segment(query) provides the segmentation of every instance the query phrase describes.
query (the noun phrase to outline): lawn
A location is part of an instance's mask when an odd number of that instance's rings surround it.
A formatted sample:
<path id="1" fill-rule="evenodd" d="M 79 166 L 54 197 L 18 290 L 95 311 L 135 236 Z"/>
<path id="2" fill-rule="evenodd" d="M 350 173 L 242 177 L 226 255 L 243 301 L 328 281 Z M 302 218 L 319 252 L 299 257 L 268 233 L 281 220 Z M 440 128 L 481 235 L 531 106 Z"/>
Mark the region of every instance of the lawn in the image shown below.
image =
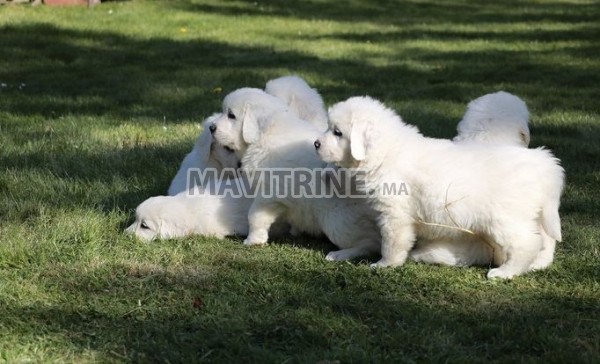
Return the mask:
<path id="1" fill-rule="evenodd" d="M 159 362 L 274 363 L 517 362 L 596 363 L 600 361 L 600 26 L 600 8 L 596 1 L 392 1 L 388 0 L 142 1 L 107 1 L 93 8 L 0 5 L 0 362 Z M 469 100 L 502 89 L 524 98 L 531 112 L 533 147 L 547 145 L 562 161 L 568 177 L 561 207 L 564 241 L 557 246 L 555 263 L 547 270 L 504 281 L 487 281 L 485 267 L 455 268 L 409 263 L 400 268 L 371 271 L 366 260 L 347 263 L 325 262 L 324 256 L 333 246 L 310 238 L 279 240 L 264 248 L 245 248 L 239 239 L 220 240 L 198 237 L 144 244 L 121 234 L 131 220 L 134 207 L 149 196 L 164 194 L 181 161 L 200 131 L 202 118 L 220 109 L 221 97 L 240 86 L 263 87 L 268 79 L 288 74 L 298 74 L 319 90 L 328 104 L 366 93 L 380 99 L 429 136 L 451 138 Z"/>

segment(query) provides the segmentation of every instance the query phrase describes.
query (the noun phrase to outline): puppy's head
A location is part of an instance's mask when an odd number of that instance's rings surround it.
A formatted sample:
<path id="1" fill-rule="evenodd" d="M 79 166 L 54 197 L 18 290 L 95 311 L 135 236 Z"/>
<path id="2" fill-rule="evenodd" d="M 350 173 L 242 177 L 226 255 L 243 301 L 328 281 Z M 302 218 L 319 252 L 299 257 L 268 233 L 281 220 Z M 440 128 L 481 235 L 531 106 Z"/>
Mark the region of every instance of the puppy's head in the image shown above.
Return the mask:
<path id="1" fill-rule="evenodd" d="M 189 224 L 193 222 L 189 215 L 188 210 L 183 202 L 184 197 L 178 196 L 156 196 L 148 199 L 141 203 L 136 209 L 136 220 L 125 230 L 125 234 L 134 235 L 140 239 L 146 241 L 157 239 L 166 239 L 185 236 L 190 230 Z"/>
<path id="2" fill-rule="evenodd" d="M 235 170 L 238 167 L 240 160 L 233 149 L 218 142 L 214 136 L 214 125 L 217 120 L 222 117 L 222 113 L 215 113 L 204 121 L 204 129 L 197 142 L 197 148 L 204 157 L 206 158 L 205 165 L 211 167 L 215 167 L 219 169 Z"/>
<path id="3" fill-rule="evenodd" d="M 283 100 L 268 94 L 262 90 L 253 88 L 243 88 L 232 92 L 225 97 L 223 101 L 223 113 L 218 119 L 214 121 L 214 126 L 211 130 L 216 141 L 220 144 L 234 151 L 238 158 L 242 157 L 248 145 L 253 142 L 258 138 L 260 127 L 274 112 L 287 110 L 288 107 Z"/>
<path id="4" fill-rule="evenodd" d="M 418 134 L 416 128 L 404 124 L 399 116 L 380 102 L 369 97 L 353 97 L 334 105 L 329 110 L 329 127 L 325 134 L 315 141 L 315 146 L 319 155 L 325 162 L 332 163 L 340 167 L 353 168 L 362 165 L 367 158 L 377 159 L 377 153 L 385 153 L 387 144 L 391 144 L 393 136 L 402 133 L 407 135 Z"/>

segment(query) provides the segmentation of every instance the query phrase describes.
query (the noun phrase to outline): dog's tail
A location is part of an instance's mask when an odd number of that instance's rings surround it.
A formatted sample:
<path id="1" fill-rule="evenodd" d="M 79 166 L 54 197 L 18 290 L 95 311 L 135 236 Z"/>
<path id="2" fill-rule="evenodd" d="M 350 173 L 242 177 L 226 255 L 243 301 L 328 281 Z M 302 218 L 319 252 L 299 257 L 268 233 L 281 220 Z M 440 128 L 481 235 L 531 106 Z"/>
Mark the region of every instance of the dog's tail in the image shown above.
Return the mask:
<path id="1" fill-rule="evenodd" d="M 561 223 L 558 208 L 559 207 L 557 203 L 548 203 L 542 207 L 541 218 L 542 225 L 547 235 L 554 239 L 558 241 L 562 241 L 561 228 Z"/>
<path id="2" fill-rule="evenodd" d="M 560 169 L 560 171 L 556 171 L 554 180 L 549 182 L 551 187 L 544 203 L 541 209 L 540 220 L 542 226 L 548 236 L 558 241 L 562 241 L 561 228 L 561 223 L 559 213 L 560 198 L 562 193 L 564 182 L 564 169 L 557 164 L 556 163 L 556 168 Z"/>

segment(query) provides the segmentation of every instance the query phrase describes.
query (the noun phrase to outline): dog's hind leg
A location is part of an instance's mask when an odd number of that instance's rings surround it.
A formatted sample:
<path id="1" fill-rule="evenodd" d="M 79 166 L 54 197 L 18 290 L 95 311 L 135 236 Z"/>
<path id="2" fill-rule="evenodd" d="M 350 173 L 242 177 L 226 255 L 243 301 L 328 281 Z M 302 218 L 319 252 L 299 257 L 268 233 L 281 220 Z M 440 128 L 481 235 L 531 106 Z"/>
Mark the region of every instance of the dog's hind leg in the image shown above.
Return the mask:
<path id="1" fill-rule="evenodd" d="M 534 261 L 530 266 L 530 270 L 541 270 L 546 268 L 552 264 L 554 257 L 555 248 L 556 244 L 556 240 L 550 237 L 540 225 L 540 233 L 542 240 L 542 248 L 537 255 Z"/>
<path id="2" fill-rule="evenodd" d="M 542 247 L 542 237 L 532 225 L 520 223 L 520 227 L 517 227 L 517 223 L 513 223 L 510 230 L 502 232 L 491 238 L 506 252 L 506 260 L 497 268 L 491 269 L 486 276 L 491 279 L 495 278 L 510 279 L 516 276 L 527 272 L 539 253 Z"/>
<path id="3" fill-rule="evenodd" d="M 326 260 L 331 261 L 343 261 L 367 255 L 372 251 L 363 247 L 354 247 L 352 248 L 342 249 L 340 250 L 329 252 L 325 258 Z"/>
<path id="4" fill-rule="evenodd" d="M 269 236 L 268 233 L 270 227 L 285 210 L 284 206 L 276 202 L 266 202 L 257 198 L 253 202 L 248 214 L 249 228 L 249 233 L 247 237 L 244 241 L 244 245 L 259 245 L 266 244 Z"/>
<path id="5" fill-rule="evenodd" d="M 373 243 L 370 239 L 369 241 L 360 242 L 355 246 L 334 251 L 328 253 L 325 259 L 329 261 L 343 261 L 376 253 L 378 252 L 379 243 Z"/>

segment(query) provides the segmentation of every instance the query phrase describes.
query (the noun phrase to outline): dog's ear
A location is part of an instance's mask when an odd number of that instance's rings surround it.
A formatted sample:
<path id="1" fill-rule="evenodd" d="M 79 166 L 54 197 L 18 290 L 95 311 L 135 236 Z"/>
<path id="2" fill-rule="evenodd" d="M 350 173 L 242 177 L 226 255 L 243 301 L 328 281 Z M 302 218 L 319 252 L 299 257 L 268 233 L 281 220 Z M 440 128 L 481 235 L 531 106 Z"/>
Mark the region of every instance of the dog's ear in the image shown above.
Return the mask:
<path id="1" fill-rule="evenodd" d="M 242 119 L 242 136 L 244 141 L 249 144 L 253 143 L 257 141 L 260 133 L 259 125 L 258 124 L 258 120 L 254 114 L 250 109 L 247 103 L 244 108 Z"/>
<path id="2" fill-rule="evenodd" d="M 366 133 L 367 131 L 365 125 L 353 125 L 351 130 L 350 141 L 351 155 L 355 160 L 360 161 L 364 159 L 366 155 Z"/>
<path id="3" fill-rule="evenodd" d="M 197 140 L 195 144 L 195 147 L 201 157 L 202 163 L 206 164 L 210 158 L 211 148 L 213 142 L 213 138 L 212 134 L 209 129 L 212 123 L 205 123 L 204 128 Z"/>

